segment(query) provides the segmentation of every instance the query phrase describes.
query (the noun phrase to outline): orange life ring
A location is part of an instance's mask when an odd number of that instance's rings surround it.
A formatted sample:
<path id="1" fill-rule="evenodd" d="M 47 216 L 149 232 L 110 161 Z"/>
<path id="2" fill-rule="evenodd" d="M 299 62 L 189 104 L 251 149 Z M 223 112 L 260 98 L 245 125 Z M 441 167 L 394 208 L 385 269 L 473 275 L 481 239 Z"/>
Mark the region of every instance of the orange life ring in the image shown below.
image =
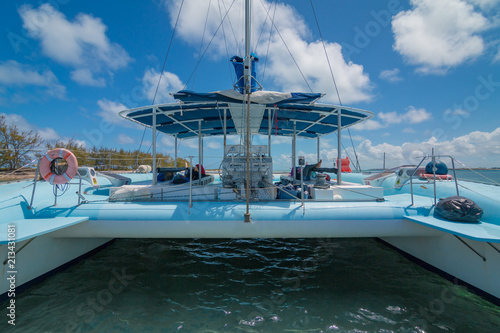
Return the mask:
<path id="1" fill-rule="evenodd" d="M 65 184 L 69 182 L 76 174 L 78 167 L 78 162 L 74 154 L 70 151 L 66 149 L 62 148 L 57 148 L 47 152 L 41 159 L 39 165 L 41 174 L 43 178 L 51 184 Z M 63 174 L 59 175 L 54 173 L 53 164 L 52 162 L 57 159 L 64 159 L 67 164 L 67 168 Z"/>
<path id="2" fill-rule="evenodd" d="M 453 180 L 453 178 L 450 174 L 442 175 L 437 175 L 437 174 L 435 175 L 436 179 L 441 180 Z M 422 173 L 421 175 L 420 173 L 420 178 L 423 179 L 431 180 L 434 179 L 434 174 L 432 174 Z"/>

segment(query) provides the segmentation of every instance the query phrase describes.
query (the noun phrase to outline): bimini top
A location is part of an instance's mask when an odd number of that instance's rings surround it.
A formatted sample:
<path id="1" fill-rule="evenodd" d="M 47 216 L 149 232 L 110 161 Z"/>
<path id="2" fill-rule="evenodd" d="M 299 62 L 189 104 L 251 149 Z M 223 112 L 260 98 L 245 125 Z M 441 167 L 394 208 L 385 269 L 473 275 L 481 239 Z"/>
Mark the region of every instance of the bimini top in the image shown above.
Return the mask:
<path id="1" fill-rule="evenodd" d="M 179 91 L 172 96 L 180 102 L 142 107 L 121 111 L 119 116 L 151 128 L 153 124 L 153 110 L 156 109 L 156 129 L 161 132 L 182 139 L 197 137 L 201 128 L 201 136 L 207 136 L 243 134 L 246 132 L 246 105 L 244 101 L 245 96 L 234 90 L 226 90 L 210 93 L 197 93 L 190 91 Z M 341 119 L 342 129 L 373 117 L 372 112 L 351 108 L 315 102 L 324 95 L 317 93 L 284 93 L 268 91 L 258 91 L 251 94 L 250 123 L 251 134 L 294 136 L 294 127 L 297 137 L 316 138 L 335 132 L 338 126 L 337 120 L 339 109 L 341 112 Z"/>

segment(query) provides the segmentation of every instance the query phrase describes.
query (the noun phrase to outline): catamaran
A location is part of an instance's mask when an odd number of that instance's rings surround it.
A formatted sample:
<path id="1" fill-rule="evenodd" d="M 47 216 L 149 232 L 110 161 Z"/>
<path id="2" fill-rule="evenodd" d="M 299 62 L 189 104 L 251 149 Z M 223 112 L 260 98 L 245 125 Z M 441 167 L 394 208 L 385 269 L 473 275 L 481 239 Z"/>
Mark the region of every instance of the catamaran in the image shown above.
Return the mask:
<path id="1" fill-rule="evenodd" d="M 49 151 L 38 162 L 37 177 L 32 181 L 0 185 L 0 254 L 3 264 L 0 280 L 0 294 L 8 295 L 11 290 L 32 282 L 86 254 L 99 249 L 114 238 L 239 238 L 376 237 L 428 265 L 458 279 L 496 300 L 500 298 L 500 207 L 496 198 L 500 197 L 500 187 L 456 180 L 453 156 L 424 155 L 418 165 L 406 165 L 372 174 L 344 173 L 341 152 L 341 131 L 373 117 L 372 112 L 343 106 L 320 103 L 321 93 L 286 93 L 262 90 L 255 77 L 256 56 L 250 51 L 250 1 L 246 0 L 246 44 L 244 57 L 232 57 L 238 77 L 234 89 L 203 93 L 185 90 L 174 93 L 175 103 L 151 105 L 122 111 L 120 117 L 152 129 L 153 157 L 156 157 L 156 139 L 159 132 L 174 137 L 176 149 L 178 140 L 198 138 L 199 155 L 185 167 L 161 168 L 153 158 L 152 173 L 117 174 L 98 172 L 90 167 L 80 166 L 72 153 L 62 148 Z M 330 168 L 316 164 L 307 165 L 302 156 L 296 156 L 296 138 L 307 138 L 317 144 L 318 158 L 321 137 L 337 132 L 338 142 L 337 166 Z M 435 213 L 439 199 L 458 195 L 473 201 L 484 210 L 481 218 L 473 223 L 448 220 Z M 205 174 L 203 167 L 203 139 L 212 136 L 223 136 L 223 157 L 218 175 Z M 290 174 L 274 174 L 271 140 L 274 135 L 292 137 Z M 268 145 L 252 145 L 252 136 L 268 136 Z M 242 139 L 239 145 L 227 145 L 228 135 L 238 135 Z M 450 171 L 439 167 L 444 159 L 449 160 Z M 39 173 L 46 181 L 38 181 Z"/>

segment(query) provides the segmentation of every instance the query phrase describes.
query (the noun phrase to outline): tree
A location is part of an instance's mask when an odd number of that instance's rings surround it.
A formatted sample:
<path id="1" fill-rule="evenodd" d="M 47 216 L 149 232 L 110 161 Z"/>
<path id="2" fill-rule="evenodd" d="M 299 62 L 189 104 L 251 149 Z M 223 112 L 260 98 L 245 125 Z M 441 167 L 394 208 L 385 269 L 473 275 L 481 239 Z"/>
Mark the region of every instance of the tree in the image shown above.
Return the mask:
<path id="1" fill-rule="evenodd" d="M 59 140 L 53 140 L 47 141 L 46 146 L 46 150 L 51 150 L 57 148 L 64 148 L 70 151 L 74 154 L 78 161 L 78 166 L 88 166 L 90 162 L 89 158 L 89 154 L 85 148 L 83 144 L 79 143 L 72 138 L 66 142 Z M 39 157 L 43 156 L 41 153 Z"/>
<path id="2" fill-rule="evenodd" d="M 43 142 L 42 138 L 37 134 L 32 131 L 20 131 L 15 124 L 8 125 L 4 115 L 0 115 L 0 167 L 11 169 L 9 170 L 17 169 L 30 162 L 34 157 L 34 152 Z"/>

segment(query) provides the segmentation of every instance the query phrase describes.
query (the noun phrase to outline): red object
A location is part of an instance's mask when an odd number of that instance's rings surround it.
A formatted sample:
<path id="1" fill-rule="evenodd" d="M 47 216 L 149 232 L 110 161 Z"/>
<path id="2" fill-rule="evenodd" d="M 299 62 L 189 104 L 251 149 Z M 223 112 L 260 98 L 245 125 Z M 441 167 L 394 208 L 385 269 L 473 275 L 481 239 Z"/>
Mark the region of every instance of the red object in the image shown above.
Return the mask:
<path id="1" fill-rule="evenodd" d="M 351 173 L 352 171 L 350 167 L 350 162 L 349 157 L 347 157 L 342 159 L 341 160 L 341 172 L 344 172 Z M 338 164 L 338 158 L 337 160 L 337 166 Z"/>
<path id="2" fill-rule="evenodd" d="M 441 180 L 452 180 L 453 178 L 452 176 L 448 174 L 446 175 L 437 175 L 437 174 L 435 175 L 436 179 Z M 432 174 L 422 173 L 421 175 L 420 173 L 420 178 L 423 179 L 431 180 L 434 179 L 434 175 Z"/>
<path id="3" fill-rule="evenodd" d="M 199 173 L 202 177 L 206 176 L 206 175 L 203 165 L 200 166 L 199 164 L 196 164 L 196 166 L 198 169 Z"/>
<path id="4" fill-rule="evenodd" d="M 62 148 L 57 148 L 49 151 L 41 158 L 39 164 L 40 172 L 43 178 L 51 184 L 66 184 L 76 175 L 78 167 L 78 163 L 76 158 L 74 154 L 70 151 L 66 149 Z M 68 167 L 66 171 L 61 175 L 57 175 L 52 172 L 51 167 L 51 162 L 58 158 L 66 161 Z"/>

